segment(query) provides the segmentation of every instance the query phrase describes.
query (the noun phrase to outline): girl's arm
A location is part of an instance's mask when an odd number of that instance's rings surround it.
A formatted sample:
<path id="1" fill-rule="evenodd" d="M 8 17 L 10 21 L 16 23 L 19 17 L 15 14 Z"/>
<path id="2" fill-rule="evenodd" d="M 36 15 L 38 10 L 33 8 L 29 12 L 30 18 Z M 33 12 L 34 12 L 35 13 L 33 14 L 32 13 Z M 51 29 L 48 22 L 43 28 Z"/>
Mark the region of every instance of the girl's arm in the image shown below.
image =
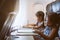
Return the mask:
<path id="1" fill-rule="evenodd" d="M 43 34 L 43 33 L 38 30 L 36 30 L 37 33 L 46 40 L 50 40 L 54 38 L 55 37 L 58 30 L 59 29 L 55 27 L 55 28 L 52 29 L 50 34 L 47 36 Z"/>

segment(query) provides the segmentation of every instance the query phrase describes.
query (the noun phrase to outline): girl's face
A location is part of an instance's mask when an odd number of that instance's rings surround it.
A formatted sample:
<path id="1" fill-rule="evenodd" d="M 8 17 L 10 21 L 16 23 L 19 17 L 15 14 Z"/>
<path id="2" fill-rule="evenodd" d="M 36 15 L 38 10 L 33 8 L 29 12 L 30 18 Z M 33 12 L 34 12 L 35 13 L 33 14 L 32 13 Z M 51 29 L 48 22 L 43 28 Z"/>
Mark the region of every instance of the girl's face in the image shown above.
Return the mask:
<path id="1" fill-rule="evenodd" d="M 45 22 L 45 24 L 43 25 L 47 26 L 51 26 L 52 24 L 50 17 L 51 16 L 46 15 Z"/>
<path id="2" fill-rule="evenodd" d="M 48 18 L 48 16 L 46 16 L 44 21 L 44 25 L 47 26 Z"/>
<path id="3" fill-rule="evenodd" d="M 39 22 L 43 21 L 43 17 L 42 16 L 38 16 L 37 19 L 38 23 Z"/>
<path id="4" fill-rule="evenodd" d="M 49 26 L 52 26 L 53 24 L 49 16 L 48 17 L 47 25 Z"/>

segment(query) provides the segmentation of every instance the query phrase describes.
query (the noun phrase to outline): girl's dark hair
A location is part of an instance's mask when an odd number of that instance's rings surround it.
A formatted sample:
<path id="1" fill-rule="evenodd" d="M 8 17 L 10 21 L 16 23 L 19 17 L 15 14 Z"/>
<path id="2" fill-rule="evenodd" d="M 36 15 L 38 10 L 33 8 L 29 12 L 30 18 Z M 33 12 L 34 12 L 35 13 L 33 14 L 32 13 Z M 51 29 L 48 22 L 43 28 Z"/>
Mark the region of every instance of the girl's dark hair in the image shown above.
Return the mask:
<path id="1" fill-rule="evenodd" d="M 58 23 L 60 26 L 60 12 L 58 15 Z"/>
<path id="2" fill-rule="evenodd" d="M 40 16 L 44 17 L 44 12 L 42 11 L 38 11 L 36 14 L 36 16 Z"/>

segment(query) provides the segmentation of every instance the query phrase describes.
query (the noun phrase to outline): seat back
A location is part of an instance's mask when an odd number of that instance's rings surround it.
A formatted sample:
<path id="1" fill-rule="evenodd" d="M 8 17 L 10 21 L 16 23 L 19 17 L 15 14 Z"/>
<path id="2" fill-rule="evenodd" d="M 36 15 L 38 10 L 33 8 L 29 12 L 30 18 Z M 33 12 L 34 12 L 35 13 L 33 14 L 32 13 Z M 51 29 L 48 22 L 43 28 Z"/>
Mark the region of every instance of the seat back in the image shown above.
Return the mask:
<path id="1" fill-rule="evenodd" d="M 11 26 L 14 20 L 15 16 L 15 14 L 10 13 L 7 18 L 6 20 L 0 33 L 0 40 L 6 40 L 7 36 L 10 35 Z"/>

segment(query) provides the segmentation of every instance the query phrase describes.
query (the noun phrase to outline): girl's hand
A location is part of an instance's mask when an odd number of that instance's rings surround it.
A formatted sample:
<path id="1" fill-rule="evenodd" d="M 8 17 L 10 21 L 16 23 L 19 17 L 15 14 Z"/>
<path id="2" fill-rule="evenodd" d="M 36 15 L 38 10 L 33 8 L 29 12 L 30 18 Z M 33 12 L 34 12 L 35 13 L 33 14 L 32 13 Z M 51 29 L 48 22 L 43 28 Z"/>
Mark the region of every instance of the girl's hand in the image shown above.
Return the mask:
<path id="1" fill-rule="evenodd" d="M 33 29 L 35 30 L 35 33 L 39 33 L 41 31 L 37 29 Z"/>
<path id="2" fill-rule="evenodd" d="M 34 26 L 33 29 L 36 29 L 36 26 Z"/>

